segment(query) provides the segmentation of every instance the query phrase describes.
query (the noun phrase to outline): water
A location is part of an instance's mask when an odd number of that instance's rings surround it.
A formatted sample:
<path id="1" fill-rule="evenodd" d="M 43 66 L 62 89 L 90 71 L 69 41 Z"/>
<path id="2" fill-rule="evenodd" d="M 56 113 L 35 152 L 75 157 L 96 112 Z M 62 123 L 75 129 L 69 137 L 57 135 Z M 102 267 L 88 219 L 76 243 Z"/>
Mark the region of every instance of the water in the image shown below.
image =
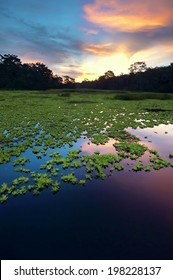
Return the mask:
<path id="1" fill-rule="evenodd" d="M 92 182 L 87 182 L 85 186 L 75 186 L 64 183 L 61 188 L 58 194 L 54 195 L 48 190 L 44 190 L 39 197 L 34 197 L 30 194 L 24 196 L 12 198 L 5 204 L 0 205 L 0 220 L 1 224 L 0 239 L 0 255 L 1 259 L 173 259 L 173 168 L 165 168 L 158 171 L 154 170 L 150 172 L 130 172 L 126 169 L 120 172 L 115 171 L 103 181 L 94 179 Z M 138 129 L 132 132 L 140 137 L 141 141 L 147 145 L 152 145 L 152 149 L 157 147 L 164 158 L 168 157 L 168 152 L 173 151 L 172 130 L 173 126 L 169 125 L 145 129 Z M 80 146 L 84 153 L 91 153 L 98 149 L 105 154 L 105 147 L 92 144 L 88 145 L 88 139 L 83 139 L 75 144 Z M 109 140 L 107 152 L 115 152 L 115 148 L 112 147 L 113 140 Z M 143 156 L 144 161 L 147 154 Z M 168 133 L 165 134 L 165 128 Z"/>

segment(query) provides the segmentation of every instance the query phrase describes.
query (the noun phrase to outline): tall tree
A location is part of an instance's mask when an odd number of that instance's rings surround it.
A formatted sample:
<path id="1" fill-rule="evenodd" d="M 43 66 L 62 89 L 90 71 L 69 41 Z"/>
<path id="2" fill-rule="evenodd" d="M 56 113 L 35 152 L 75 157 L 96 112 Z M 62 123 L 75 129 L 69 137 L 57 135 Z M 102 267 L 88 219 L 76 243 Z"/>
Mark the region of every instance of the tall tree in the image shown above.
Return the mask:
<path id="1" fill-rule="evenodd" d="M 0 86 L 6 88 L 18 88 L 19 80 L 18 82 L 19 73 L 21 69 L 22 64 L 19 58 L 15 55 L 6 54 L 4 55 L 0 55 Z"/>
<path id="2" fill-rule="evenodd" d="M 144 72 L 147 70 L 147 66 L 145 62 L 136 62 L 132 64 L 131 64 L 128 70 L 129 70 L 130 74 L 134 74 Z"/>
<path id="3" fill-rule="evenodd" d="M 114 72 L 110 70 L 107 71 L 107 73 L 106 71 L 104 75 L 105 79 L 109 79 L 115 77 Z"/>

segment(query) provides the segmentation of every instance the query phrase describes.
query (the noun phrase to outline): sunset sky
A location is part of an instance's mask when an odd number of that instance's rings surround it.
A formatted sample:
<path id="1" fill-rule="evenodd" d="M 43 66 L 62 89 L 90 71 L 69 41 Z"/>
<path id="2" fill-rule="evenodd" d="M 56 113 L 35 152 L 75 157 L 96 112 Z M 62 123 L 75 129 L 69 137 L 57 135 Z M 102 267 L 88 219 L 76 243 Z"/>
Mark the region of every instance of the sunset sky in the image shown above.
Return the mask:
<path id="1" fill-rule="evenodd" d="M 47 65 L 54 73 L 61 76 L 68 75 L 76 79 L 76 81 L 81 81 L 86 78 L 92 80 L 105 73 L 106 71 L 111 70 L 117 75 L 121 73 L 128 73 L 128 69 L 131 64 L 137 61 L 145 61 L 148 67 L 168 65 L 173 61 L 173 0 L 83 0 L 32 0 L 28 1 L 24 0 L 0 0 L 1 25 L 0 32 L 0 54 L 14 54 L 18 56 L 22 62 L 41 62 Z"/>

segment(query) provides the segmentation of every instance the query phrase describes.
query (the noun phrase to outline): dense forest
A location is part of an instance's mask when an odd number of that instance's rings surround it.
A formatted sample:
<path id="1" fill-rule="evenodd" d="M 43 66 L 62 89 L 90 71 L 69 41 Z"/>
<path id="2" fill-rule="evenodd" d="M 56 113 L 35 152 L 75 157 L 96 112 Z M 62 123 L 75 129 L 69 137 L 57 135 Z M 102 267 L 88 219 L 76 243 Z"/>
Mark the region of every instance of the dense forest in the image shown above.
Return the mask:
<path id="1" fill-rule="evenodd" d="M 47 66 L 42 63 L 22 63 L 20 59 L 16 55 L 10 54 L 6 54 L 4 55 L 0 55 L 0 89 L 13 89 L 44 90 L 48 89 L 71 88 L 86 88 L 99 89 L 118 90 L 141 91 L 169 92 L 173 93 L 173 62 L 168 66 L 157 67 L 153 68 L 148 68 L 145 62 L 136 62 L 130 65 L 129 70 L 129 74 L 122 74 L 117 76 L 110 70 L 104 73 L 104 75 L 93 81 L 85 80 L 80 83 L 76 83 L 74 78 L 67 76 L 62 77 L 54 74 Z"/>

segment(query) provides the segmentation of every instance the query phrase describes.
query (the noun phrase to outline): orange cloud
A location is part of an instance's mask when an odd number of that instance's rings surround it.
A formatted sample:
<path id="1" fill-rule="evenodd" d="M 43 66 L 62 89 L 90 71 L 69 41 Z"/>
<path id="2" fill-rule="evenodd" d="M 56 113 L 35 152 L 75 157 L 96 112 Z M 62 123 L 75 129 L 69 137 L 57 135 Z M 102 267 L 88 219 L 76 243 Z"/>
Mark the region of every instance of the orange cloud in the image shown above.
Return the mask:
<path id="1" fill-rule="evenodd" d="M 149 30 L 158 27 L 165 26 L 172 23 L 173 15 L 173 4 L 172 0 L 140 0 L 120 0 L 95 0 L 94 4 L 89 4 L 84 6 L 85 15 L 84 16 L 87 20 L 99 26 L 106 28 L 115 28 L 116 30 L 128 32 L 135 31 Z"/>
<path id="2" fill-rule="evenodd" d="M 86 43 L 81 46 L 82 49 L 90 53 L 96 54 L 98 56 L 103 56 L 103 57 L 111 55 L 118 53 L 122 53 L 127 56 L 130 56 L 133 52 L 130 51 L 125 45 L 120 42 L 117 44 L 118 43 L 108 42 L 110 43 L 94 44 L 90 43 Z"/>
<path id="3" fill-rule="evenodd" d="M 32 55 L 26 53 L 21 55 L 20 54 L 20 58 L 23 64 L 24 63 L 35 63 L 39 62 L 44 63 L 44 62 L 43 58 L 42 60 L 33 58 Z"/>
<path id="4" fill-rule="evenodd" d="M 83 51 L 84 50 L 92 53 L 95 54 L 102 56 L 109 55 L 109 54 L 114 52 L 115 50 L 112 44 L 113 43 L 107 43 L 103 44 L 86 44 L 82 46 Z"/>

